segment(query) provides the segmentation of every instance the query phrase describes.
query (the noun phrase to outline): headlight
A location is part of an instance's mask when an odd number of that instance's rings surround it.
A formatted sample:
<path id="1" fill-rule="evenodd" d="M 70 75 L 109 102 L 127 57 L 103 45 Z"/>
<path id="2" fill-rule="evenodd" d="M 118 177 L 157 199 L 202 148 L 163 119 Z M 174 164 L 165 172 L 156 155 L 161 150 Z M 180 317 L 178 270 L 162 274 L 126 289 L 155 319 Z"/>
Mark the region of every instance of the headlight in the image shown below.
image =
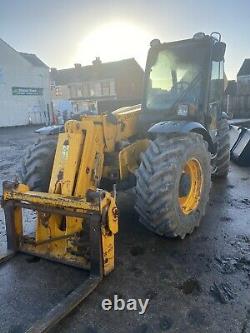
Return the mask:
<path id="1" fill-rule="evenodd" d="M 183 105 L 178 105 L 177 110 L 177 115 L 182 116 L 187 116 L 188 114 L 188 105 L 181 104 Z"/>

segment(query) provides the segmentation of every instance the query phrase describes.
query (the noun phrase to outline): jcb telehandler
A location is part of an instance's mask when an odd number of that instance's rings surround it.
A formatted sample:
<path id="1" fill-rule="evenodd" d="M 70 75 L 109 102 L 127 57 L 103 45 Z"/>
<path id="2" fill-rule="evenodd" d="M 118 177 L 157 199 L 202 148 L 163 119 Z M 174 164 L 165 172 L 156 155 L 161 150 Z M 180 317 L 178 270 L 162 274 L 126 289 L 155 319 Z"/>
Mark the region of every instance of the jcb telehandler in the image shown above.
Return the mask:
<path id="1" fill-rule="evenodd" d="M 208 35 L 197 33 L 190 39 L 168 43 L 162 43 L 158 40 L 153 40 L 148 54 L 145 76 L 145 87 L 142 105 L 118 109 L 111 114 L 99 115 L 83 115 L 78 119 L 66 121 L 64 132 L 57 136 L 49 135 L 39 140 L 28 152 L 22 166 L 22 183 L 4 182 L 2 203 L 5 213 L 8 248 L 9 252 L 1 261 L 5 261 L 18 252 L 29 254 L 70 265 L 90 270 L 90 278 L 31 328 L 27 332 L 45 332 L 54 325 L 68 313 L 98 285 L 102 278 L 114 269 L 114 236 L 118 231 L 118 210 L 116 204 L 116 188 L 135 187 L 136 197 L 135 207 L 139 215 L 140 222 L 154 232 L 162 236 L 183 238 L 198 226 L 205 211 L 209 198 L 211 178 L 227 176 L 229 166 L 229 130 L 226 117 L 222 109 L 222 99 L 224 91 L 224 56 L 226 44 L 222 42 L 219 32 Z M 22 208 L 34 210 L 36 214 L 34 234 L 29 235 L 23 234 Z"/>

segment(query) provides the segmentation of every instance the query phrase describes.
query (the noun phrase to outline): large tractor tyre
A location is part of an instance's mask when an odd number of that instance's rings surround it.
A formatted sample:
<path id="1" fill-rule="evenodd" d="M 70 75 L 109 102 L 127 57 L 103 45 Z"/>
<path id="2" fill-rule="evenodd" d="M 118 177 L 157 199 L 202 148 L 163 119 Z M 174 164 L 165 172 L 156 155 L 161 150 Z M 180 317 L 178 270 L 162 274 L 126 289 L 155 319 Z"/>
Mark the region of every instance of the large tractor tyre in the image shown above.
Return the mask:
<path id="1" fill-rule="evenodd" d="M 53 165 L 55 154 L 58 136 L 50 136 L 46 136 L 38 139 L 36 143 L 28 149 L 27 153 L 22 162 L 21 169 L 19 175 L 23 183 L 28 185 L 31 190 L 44 192 L 48 191 Z"/>
<path id="2" fill-rule="evenodd" d="M 136 199 L 136 203 L 135 207 L 139 215 L 140 222 L 160 236 L 175 237 L 179 236 L 183 239 L 187 234 L 191 234 L 196 226 L 198 226 L 207 206 L 211 184 L 211 166 L 210 162 L 211 158 L 207 148 L 207 144 L 203 139 L 201 135 L 193 133 L 169 137 L 165 136 L 160 136 L 156 140 L 152 141 L 146 152 L 142 154 L 142 160 L 140 166 L 137 171 Z"/>
<path id="3" fill-rule="evenodd" d="M 218 125 L 218 132 L 217 136 L 218 140 L 217 142 L 218 148 L 216 160 L 215 171 L 213 174 L 213 178 L 220 178 L 227 177 L 229 171 L 230 161 L 230 142 L 229 129 L 229 125 L 227 119 L 220 119 Z"/>

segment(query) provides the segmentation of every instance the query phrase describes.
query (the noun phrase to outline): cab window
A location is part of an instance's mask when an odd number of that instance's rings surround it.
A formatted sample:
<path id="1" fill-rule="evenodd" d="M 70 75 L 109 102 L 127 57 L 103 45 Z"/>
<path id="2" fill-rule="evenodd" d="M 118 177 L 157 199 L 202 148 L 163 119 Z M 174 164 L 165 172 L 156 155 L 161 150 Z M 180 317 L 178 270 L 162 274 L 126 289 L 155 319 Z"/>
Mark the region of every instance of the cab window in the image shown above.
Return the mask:
<path id="1" fill-rule="evenodd" d="M 210 91 L 209 102 L 211 103 L 220 101 L 221 98 L 223 93 L 224 83 L 224 63 L 223 61 L 219 62 L 213 61 L 212 64 L 211 76 L 210 87 Z"/>

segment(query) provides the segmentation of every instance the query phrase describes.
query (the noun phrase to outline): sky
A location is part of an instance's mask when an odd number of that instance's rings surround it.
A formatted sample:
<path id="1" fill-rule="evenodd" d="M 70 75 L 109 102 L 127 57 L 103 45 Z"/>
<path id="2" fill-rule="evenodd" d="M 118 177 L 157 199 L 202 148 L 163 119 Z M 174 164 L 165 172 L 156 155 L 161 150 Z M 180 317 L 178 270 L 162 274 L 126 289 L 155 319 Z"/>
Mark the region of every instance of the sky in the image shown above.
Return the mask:
<path id="1" fill-rule="evenodd" d="M 202 31 L 209 35 L 212 31 L 219 31 L 227 45 L 225 60 L 225 68 L 228 78 L 234 79 L 244 59 L 250 57 L 250 0 L 155 0 L 151 1 L 133 0 L 88 0 L 0 0 L 0 37 L 18 51 L 34 53 L 50 67 L 63 68 L 72 67 L 75 62 L 85 65 L 90 64 L 95 57 L 99 56 L 103 62 L 118 60 L 123 58 L 134 57 L 144 68 L 150 40 L 158 37 L 161 41 L 168 42 L 192 37 L 195 32 Z"/>

